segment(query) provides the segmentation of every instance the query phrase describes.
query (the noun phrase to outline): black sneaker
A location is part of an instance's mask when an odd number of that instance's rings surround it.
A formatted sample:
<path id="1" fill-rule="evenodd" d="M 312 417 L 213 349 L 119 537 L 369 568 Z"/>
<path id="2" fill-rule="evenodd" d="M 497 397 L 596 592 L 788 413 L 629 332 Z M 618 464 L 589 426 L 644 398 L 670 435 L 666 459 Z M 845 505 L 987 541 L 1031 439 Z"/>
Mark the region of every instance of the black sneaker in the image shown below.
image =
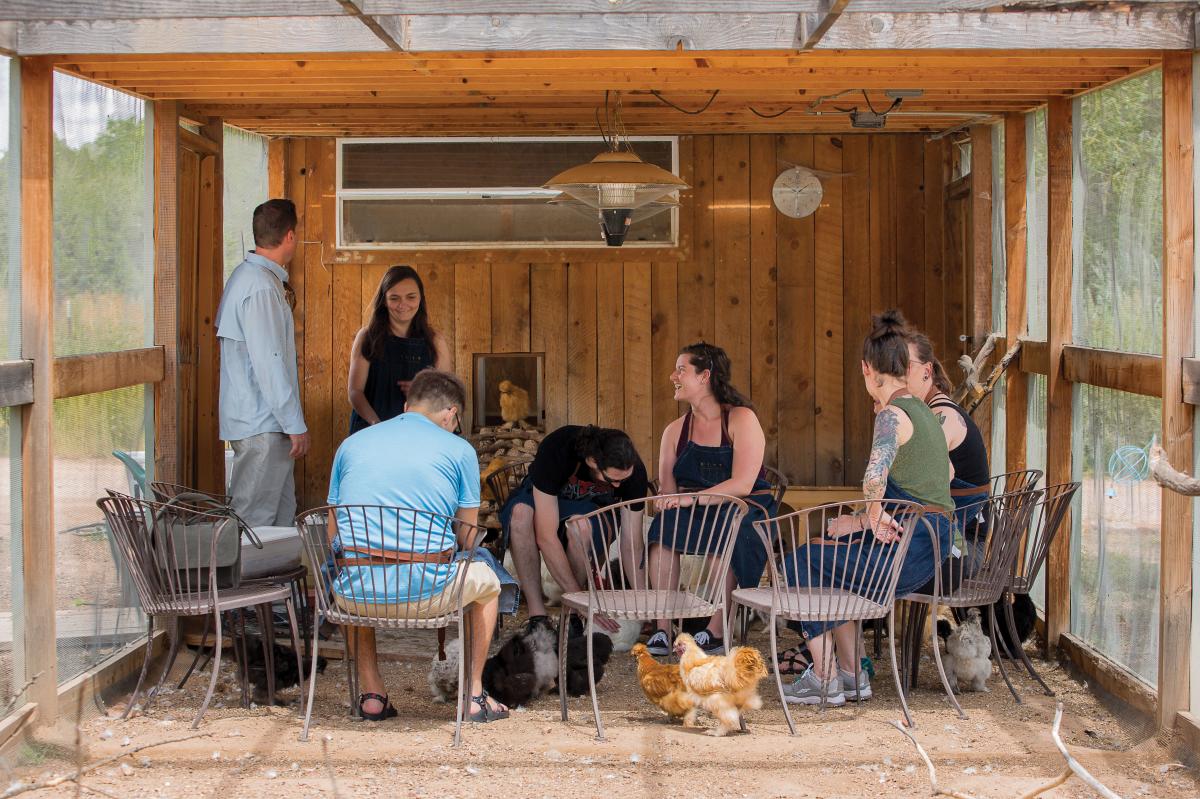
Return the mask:
<path id="1" fill-rule="evenodd" d="M 649 638 L 646 644 L 647 651 L 652 655 L 657 656 L 665 656 L 670 655 L 672 650 L 671 643 L 668 638 L 668 634 L 662 630 L 658 630 Z"/>
<path id="2" fill-rule="evenodd" d="M 694 636 L 695 643 L 703 650 L 706 655 L 721 655 L 725 653 L 725 645 L 722 637 L 714 637 L 706 628 Z"/>

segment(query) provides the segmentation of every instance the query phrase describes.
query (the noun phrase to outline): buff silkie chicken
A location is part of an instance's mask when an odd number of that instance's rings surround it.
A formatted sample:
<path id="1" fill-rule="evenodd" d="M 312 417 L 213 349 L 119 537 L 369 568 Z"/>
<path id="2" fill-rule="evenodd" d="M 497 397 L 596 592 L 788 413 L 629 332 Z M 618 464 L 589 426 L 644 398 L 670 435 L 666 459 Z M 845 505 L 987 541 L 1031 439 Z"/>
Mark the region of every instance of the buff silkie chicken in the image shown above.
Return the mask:
<path id="1" fill-rule="evenodd" d="M 745 709 L 757 710 L 763 705 L 757 691 L 758 683 L 769 674 L 761 654 L 754 648 L 741 646 L 732 648 L 727 655 L 707 656 L 698 646 L 691 635 L 684 633 L 676 637 L 673 650 L 680 659 L 679 672 L 685 687 L 694 696 L 697 704 L 716 718 L 719 726 L 708 733 L 715 736 L 723 736 L 741 727 L 742 713 Z"/>
<path id="2" fill-rule="evenodd" d="M 968 610 L 967 617 L 946 639 L 946 653 L 942 658 L 943 666 L 948 679 L 955 692 L 959 692 L 959 683 L 967 683 L 968 690 L 989 692 L 986 681 L 992 674 L 991 653 L 991 641 L 981 628 L 981 615 L 979 609 L 973 607 Z"/>
<path id="3" fill-rule="evenodd" d="M 648 700 L 670 716 L 682 719 L 684 727 L 695 727 L 698 708 L 695 696 L 685 688 L 678 665 L 660 663 L 650 655 L 646 646 L 640 643 L 634 645 L 630 651 L 637 661 L 637 672 L 639 683 Z"/>
<path id="4" fill-rule="evenodd" d="M 507 380 L 503 380 L 498 385 L 501 416 L 505 424 L 511 427 L 518 427 L 530 413 L 528 391 Z"/>

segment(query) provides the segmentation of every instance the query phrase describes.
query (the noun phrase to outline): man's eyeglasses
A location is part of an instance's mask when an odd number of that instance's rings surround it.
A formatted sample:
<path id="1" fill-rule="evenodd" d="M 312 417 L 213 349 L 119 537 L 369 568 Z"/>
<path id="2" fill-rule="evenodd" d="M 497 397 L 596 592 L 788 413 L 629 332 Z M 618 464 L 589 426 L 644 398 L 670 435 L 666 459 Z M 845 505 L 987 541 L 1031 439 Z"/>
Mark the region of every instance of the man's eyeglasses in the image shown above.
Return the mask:
<path id="1" fill-rule="evenodd" d="M 597 482 L 598 484 L 612 488 L 618 488 L 624 480 L 629 478 L 613 478 L 603 471 L 597 470 L 598 478 Z"/>
<path id="2" fill-rule="evenodd" d="M 454 414 L 455 422 L 454 428 L 452 432 L 457 435 L 462 436 L 463 434 L 463 429 L 461 417 L 461 412 L 459 408 L 453 406 L 452 410 Z"/>

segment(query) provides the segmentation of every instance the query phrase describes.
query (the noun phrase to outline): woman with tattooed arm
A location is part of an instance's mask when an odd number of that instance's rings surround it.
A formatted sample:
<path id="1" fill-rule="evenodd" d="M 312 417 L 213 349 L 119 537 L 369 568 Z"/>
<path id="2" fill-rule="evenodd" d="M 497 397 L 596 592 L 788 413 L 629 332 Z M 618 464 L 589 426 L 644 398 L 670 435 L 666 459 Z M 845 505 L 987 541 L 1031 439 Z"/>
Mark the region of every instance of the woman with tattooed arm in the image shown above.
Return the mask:
<path id="1" fill-rule="evenodd" d="M 872 329 L 864 342 L 862 368 L 866 389 L 880 408 L 875 419 L 872 447 L 862 483 L 866 500 L 908 500 L 926 507 L 926 517 L 935 528 L 943 556 L 950 551 L 952 503 L 949 486 L 953 475 L 944 434 L 932 411 L 909 391 L 906 381 L 910 356 L 903 318 L 894 309 L 872 318 Z M 906 526 L 903 519 L 893 519 L 877 501 L 869 505 L 865 516 L 841 516 L 829 519 L 825 537 L 843 542 L 836 546 L 817 544 L 802 548 L 814 550 L 786 560 L 788 583 L 794 585 L 838 585 L 851 591 L 864 559 L 871 560 L 871 549 L 891 546 L 905 535 L 913 535 L 899 575 L 896 597 L 912 592 L 933 578 L 936 565 L 931 540 L 924 529 Z M 858 674 L 857 622 L 802 622 L 797 625 L 807 641 L 813 664 L 783 692 L 789 703 L 817 704 L 842 705 L 848 698 L 869 698 L 871 691 L 867 673 Z"/>

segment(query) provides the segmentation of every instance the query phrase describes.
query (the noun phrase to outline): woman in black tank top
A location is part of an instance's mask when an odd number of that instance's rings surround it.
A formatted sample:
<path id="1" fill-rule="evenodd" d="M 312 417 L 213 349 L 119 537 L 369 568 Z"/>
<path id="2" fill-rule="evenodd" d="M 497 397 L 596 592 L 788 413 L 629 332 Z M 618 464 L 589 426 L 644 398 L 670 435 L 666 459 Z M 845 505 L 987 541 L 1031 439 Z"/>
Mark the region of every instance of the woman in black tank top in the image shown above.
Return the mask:
<path id="1" fill-rule="evenodd" d="M 371 318 L 367 326 L 358 331 L 353 342 L 348 380 L 348 397 L 353 409 L 350 421 L 350 434 L 401 414 L 404 409 L 408 385 L 419 371 L 430 367 L 450 371 L 453 367 L 447 343 L 429 324 L 423 285 L 418 273 L 409 266 L 392 266 L 384 275 L 372 302 Z"/>

